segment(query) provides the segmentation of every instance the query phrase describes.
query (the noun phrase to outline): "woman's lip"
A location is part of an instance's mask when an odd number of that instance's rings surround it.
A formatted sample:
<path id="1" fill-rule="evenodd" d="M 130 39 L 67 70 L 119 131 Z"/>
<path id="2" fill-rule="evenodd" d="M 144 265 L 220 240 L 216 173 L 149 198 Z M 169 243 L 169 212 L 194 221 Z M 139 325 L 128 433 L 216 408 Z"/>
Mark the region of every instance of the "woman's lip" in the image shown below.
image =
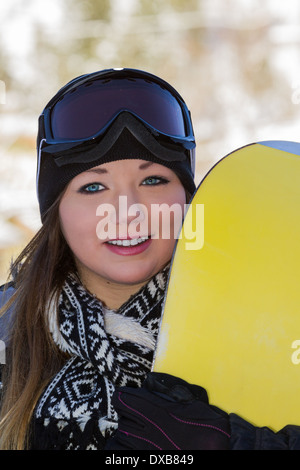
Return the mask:
<path id="1" fill-rule="evenodd" d="M 145 241 L 136 245 L 128 246 L 117 245 L 111 244 L 106 242 L 105 245 L 112 253 L 117 254 L 123 256 L 130 256 L 139 254 L 145 251 L 150 245 L 152 241 L 151 238 L 147 238 Z M 128 240 L 128 238 L 122 239 L 123 240 Z M 131 240 L 134 238 L 129 238 Z"/>
<path id="2" fill-rule="evenodd" d="M 110 239 L 106 241 L 106 243 L 109 242 L 115 241 L 130 240 L 134 240 L 144 238 L 151 238 L 151 235 L 138 235 L 140 236 L 132 237 L 121 237 L 113 239 Z"/>

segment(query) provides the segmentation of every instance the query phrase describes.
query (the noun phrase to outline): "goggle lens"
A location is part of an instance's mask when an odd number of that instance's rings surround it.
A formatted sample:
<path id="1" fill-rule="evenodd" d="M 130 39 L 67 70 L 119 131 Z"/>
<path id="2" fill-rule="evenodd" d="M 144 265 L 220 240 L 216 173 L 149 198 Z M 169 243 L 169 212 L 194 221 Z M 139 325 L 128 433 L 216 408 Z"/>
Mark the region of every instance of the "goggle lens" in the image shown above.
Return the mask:
<path id="1" fill-rule="evenodd" d="M 125 110 L 135 114 L 141 119 L 158 131 L 171 136 L 186 137 L 190 131 L 186 127 L 187 118 L 180 103 L 170 91 L 159 84 L 143 78 L 101 79 L 97 78 L 86 82 L 67 92 L 56 102 L 51 111 L 50 120 L 50 125 L 53 139 L 61 141 L 76 140 L 92 138 L 105 128 L 120 111 Z"/>

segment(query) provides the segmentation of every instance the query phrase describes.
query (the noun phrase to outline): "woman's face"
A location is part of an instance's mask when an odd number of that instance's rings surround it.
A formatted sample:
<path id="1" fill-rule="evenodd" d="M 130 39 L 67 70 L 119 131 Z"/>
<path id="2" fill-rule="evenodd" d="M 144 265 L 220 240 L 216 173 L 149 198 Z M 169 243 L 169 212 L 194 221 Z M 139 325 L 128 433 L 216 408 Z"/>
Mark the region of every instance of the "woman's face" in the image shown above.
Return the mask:
<path id="1" fill-rule="evenodd" d="M 87 288 L 97 295 L 102 292 L 104 286 L 139 286 L 144 284 L 170 261 L 184 212 L 186 197 L 184 188 L 174 172 L 163 165 L 134 159 L 114 161 L 100 165 L 78 175 L 69 184 L 61 200 L 59 211 L 62 231 L 74 255 L 80 276 Z"/>

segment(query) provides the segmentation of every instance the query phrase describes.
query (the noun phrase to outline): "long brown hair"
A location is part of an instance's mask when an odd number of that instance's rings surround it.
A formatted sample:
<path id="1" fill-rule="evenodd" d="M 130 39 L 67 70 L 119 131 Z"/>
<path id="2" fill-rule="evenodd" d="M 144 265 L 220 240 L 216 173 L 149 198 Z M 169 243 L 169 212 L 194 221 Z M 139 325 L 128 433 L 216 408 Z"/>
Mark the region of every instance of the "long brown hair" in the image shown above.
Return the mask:
<path id="1" fill-rule="evenodd" d="M 41 228 L 11 266 L 11 274 L 15 279 L 15 291 L 9 302 L 4 306 L 2 315 L 9 307 L 13 308 L 14 322 L 11 336 L 6 353 L 7 359 L 3 374 L 3 391 L 0 418 L 0 449 L 10 449 L 19 450 L 28 448 L 31 417 L 38 399 L 43 389 L 53 376 L 59 370 L 66 359 L 55 345 L 51 337 L 47 320 L 47 306 L 50 300 L 59 293 L 67 273 L 74 269 L 74 261 L 70 250 L 63 237 L 60 227 L 58 210 L 60 197 L 49 211 Z"/>

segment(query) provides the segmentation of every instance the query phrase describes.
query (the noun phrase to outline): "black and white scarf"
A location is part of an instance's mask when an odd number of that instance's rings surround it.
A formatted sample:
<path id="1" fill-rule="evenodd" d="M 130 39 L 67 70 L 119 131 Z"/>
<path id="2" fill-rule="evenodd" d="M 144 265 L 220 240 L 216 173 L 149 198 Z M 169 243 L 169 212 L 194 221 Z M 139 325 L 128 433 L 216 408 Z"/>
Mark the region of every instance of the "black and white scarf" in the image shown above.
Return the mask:
<path id="1" fill-rule="evenodd" d="M 104 308 L 100 301 L 84 289 L 75 276 L 69 276 L 62 290 L 57 307 L 49 309 L 49 322 L 54 341 L 61 349 L 69 354 L 70 358 L 44 391 L 35 409 L 33 424 L 33 448 L 46 449 L 102 449 L 106 440 L 117 427 L 117 415 L 111 403 L 112 395 L 116 386 L 128 386 L 139 387 L 151 369 L 154 351 L 162 310 L 162 306 L 169 270 L 169 266 L 154 277 L 135 295 L 131 298 L 116 312 Z"/>

